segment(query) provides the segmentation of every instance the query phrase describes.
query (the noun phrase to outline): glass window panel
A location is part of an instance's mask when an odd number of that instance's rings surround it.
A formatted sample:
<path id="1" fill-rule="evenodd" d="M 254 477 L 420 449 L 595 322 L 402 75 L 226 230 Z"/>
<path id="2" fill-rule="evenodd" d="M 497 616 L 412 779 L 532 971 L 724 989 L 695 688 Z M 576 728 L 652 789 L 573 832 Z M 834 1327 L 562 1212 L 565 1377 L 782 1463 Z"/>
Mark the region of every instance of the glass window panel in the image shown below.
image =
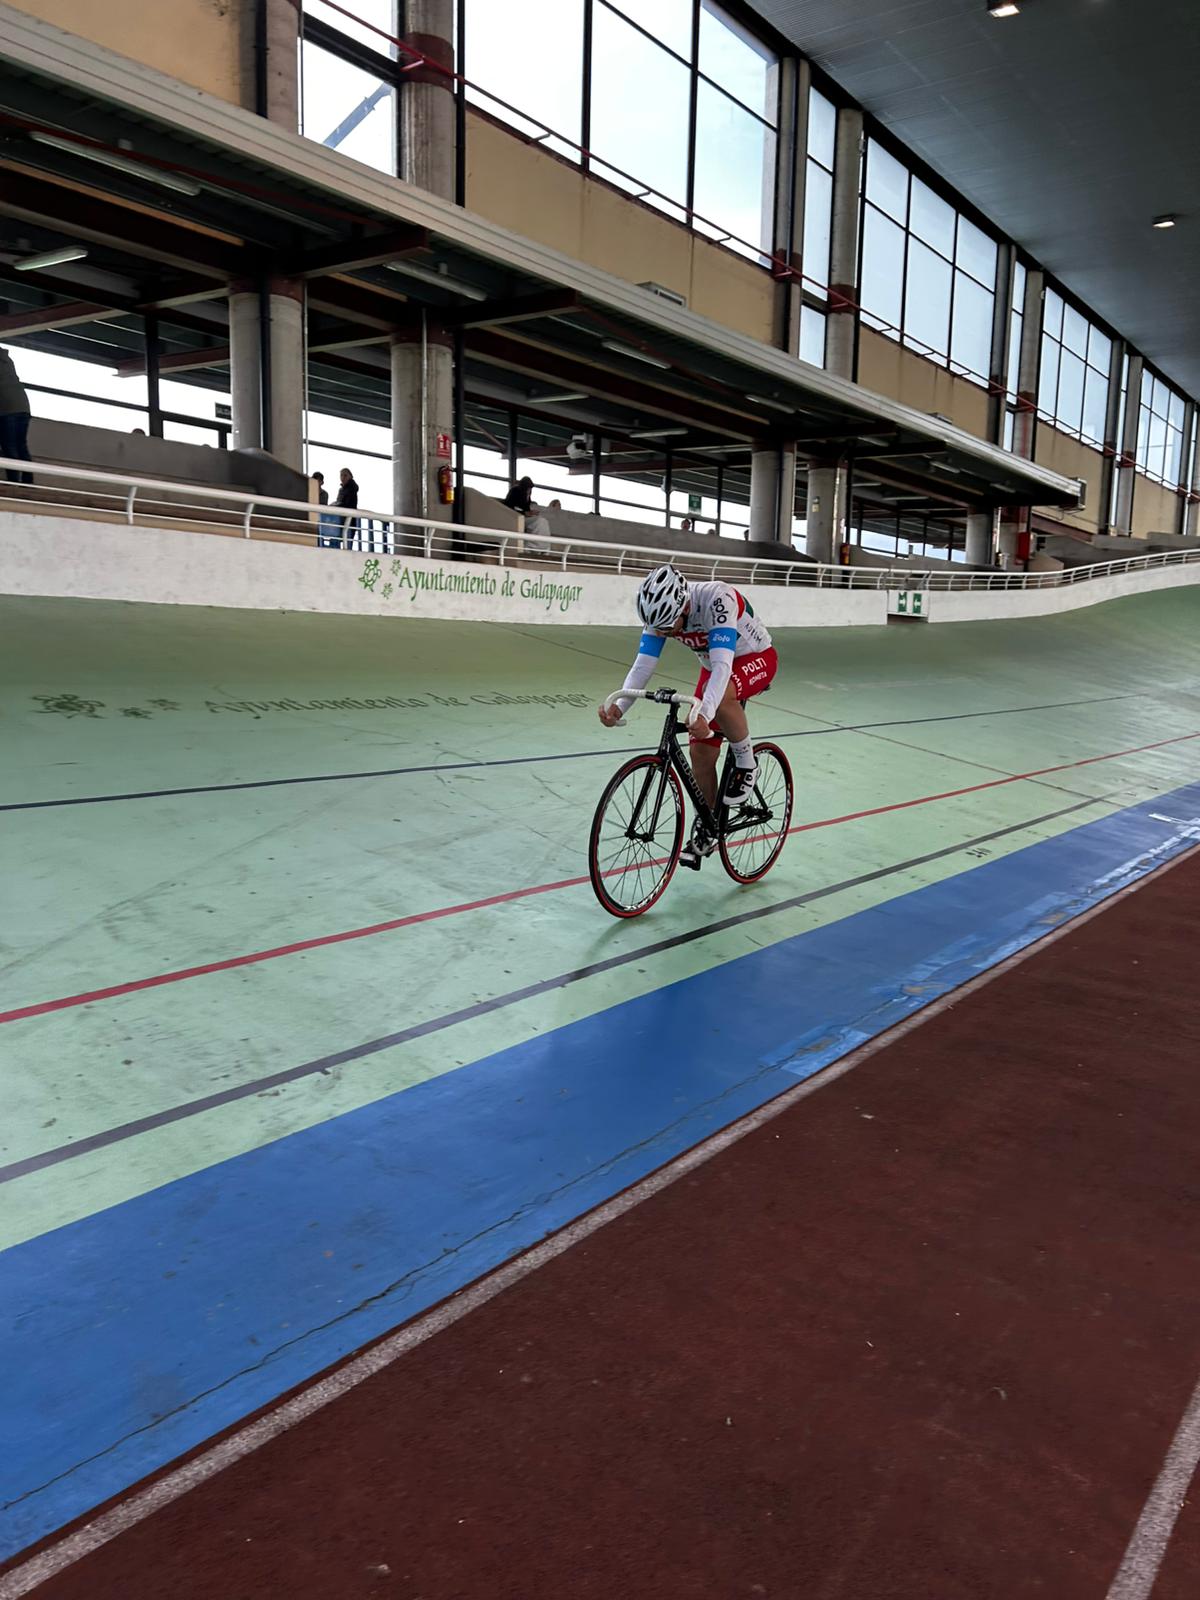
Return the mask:
<path id="1" fill-rule="evenodd" d="M 396 47 L 389 37 L 397 35 L 396 0 L 349 0 L 344 10 L 338 10 L 317 0 L 303 0 L 302 10 L 305 16 L 316 18 L 350 38 L 360 42 L 379 53 L 394 58 L 397 54 Z M 346 16 L 345 10 L 354 11 L 355 17 Z"/>
<path id="2" fill-rule="evenodd" d="M 773 52 L 747 29 L 728 16 L 710 0 L 702 0 L 699 36 L 699 65 L 701 72 L 734 96 L 752 111 L 776 125 L 778 106 L 777 61 Z"/>
<path id="3" fill-rule="evenodd" d="M 907 223 L 908 170 L 872 139 L 869 143 L 866 165 L 866 197 L 900 223 Z"/>
<path id="4" fill-rule="evenodd" d="M 806 175 L 804 227 L 802 262 L 806 289 L 823 297 L 829 280 L 832 201 L 833 181 L 832 176 L 811 159 L 807 164 Z"/>
<path id="5" fill-rule="evenodd" d="M 538 137 L 547 127 L 564 136 L 561 140 L 547 139 L 547 148 L 578 161 L 578 150 L 566 140 L 578 142 L 581 134 L 582 100 L 583 0 L 507 0 L 502 7 L 493 0 L 467 0 L 465 34 L 466 76 L 484 95 L 468 89 L 468 98 L 493 115 L 524 132 Z M 539 60 L 553 64 L 553 70 L 529 71 L 529 40 L 537 40 Z M 485 95 L 487 90 L 534 120 L 527 121 Z"/>
<path id="6" fill-rule="evenodd" d="M 1099 373 L 1107 376 L 1110 370 L 1112 355 L 1112 341 L 1094 326 L 1090 326 L 1087 359 L 1089 365 Z"/>
<path id="7" fill-rule="evenodd" d="M 1141 381 L 1141 390 L 1140 401 L 1143 406 L 1150 407 L 1152 403 L 1154 391 L 1154 377 L 1144 366 Z"/>
<path id="8" fill-rule="evenodd" d="M 604 0 L 604 4 L 609 4 L 646 30 L 677 54 L 690 61 L 692 56 L 692 32 L 693 10 L 692 0 Z M 501 12 L 510 9 L 507 5 L 496 7 L 496 0 L 486 1 Z"/>
<path id="9" fill-rule="evenodd" d="M 677 202 L 685 199 L 687 182 L 690 73 L 688 69 L 602 5 L 594 13 L 591 117 L 591 146 L 597 156 L 623 170 L 625 177 L 606 169 L 602 175 L 637 194 L 640 183 L 660 192 L 644 196 L 648 202 L 666 210 L 661 197 Z M 631 94 L 630 85 L 637 84 L 637 94 Z"/>
<path id="10" fill-rule="evenodd" d="M 1062 334 L 1062 341 L 1067 348 L 1081 357 L 1086 357 L 1088 332 L 1088 321 L 1078 312 L 1071 307 L 1065 306 L 1064 311 Z"/>
<path id="11" fill-rule="evenodd" d="M 384 173 L 396 174 L 395 91 L 376 77 L 305 41 L 302 46 L 301 134 Z"/>
<path id="12" fill-rule="evenodd" d="M 994 295 L 960 271 L 955 277 L 952 336 L 950 353 L 952 361 L 965 368 L 970 375 L 986 382 L 990 367 Z"/>
<path id="13" fill-rule="evenodd" d="M 1037 409 L 1041 414 L 1050 419 L 1055 418 L 1060 347 L 1054 339 L 1044 332 L 1042 337 L 1037 400 Z"/>
<path id="14" fill-rule="evenodd" d="M 998 248 L 995 241 L 966 218 L 959 215 L 956 251 L 956 264 L 990 289 L 995 287 Z M 1024 286 L 1023 280 L 1024 269 L 1020 268 L 1021 277 L 1020 294 L 1023 300 Z"/>
<path id="15" fill-rule="evenodd" d="M 1108 392 L 1108 376 L 1089 367 L 1086 371 L 1082 429 L 1085 439 L 1098 445 L 1104 442 Z"/>
<path id="16" fill-rule="evenodd" d="M 1004 448 L 1009 451 L 1013 450 L 1015 427 L 1015 413 L 1011 410 L 1006 412 L 1004 426 Z"/>
<path id="17" fill-rule="evenodd" d="M 1151 413 L 1149 425 L 1146 469 L 1149 474 L 1161 479 L 1163 475 L 1163 457 L 1167 431 L 1165 419 Z"/>
<path id="18" fill-rule="evenodd" d="M 837 112 L 833 103 L 816 89 L 810 89 L 807 140 L 807 151 L 809 156 L 820 162 L 830 171 L 834 168 Z"/>
<path id="19" fill-rule="evenodd" d="M 825 352 L 826 314 L 806 306 L 801 308 L 800 323 L 799 356 L 801 360 L 820 367 L 824 366 Z"/>
<path id="20" fill-rule="evenodd" d="M 761 251 L 769 252 L 773 216 L 776 136 L 772 130 L 703 80 L 698 84 L 694 207 L 698 217 L 735 236 L 729 246 L 757 259 Z"/>
<path id="21" fill-rule="evenodd" d="M 1151 414 L 1146 406 L 1139 408 L 1139 418 L 1137 444 L 1135 455 L 1137 467 L 1145 471 L 1148 456 L 1149 446 L 1150 420 Z"/>
<path id="22" fill-rule="evenodd" d="M 1064 347 L 1061 356 L 1057 404 L 1057 419 L 1064 428 L 1077 432 L 1081 429 L 1085 367 L 1083 360 L 1072 351 Z"/>
<path id="23" fill-rule="evenodd" d="M 1047 288 L 1044 295 L 1043 326 L 1043 332 L 1051 334 L 1057 339 L 1061 336 L 1063 305 L 1061 298 L 1051 289 Z"/>
<path id="24" fill-rule="evenodd" d="M 1013 276 L 1013 309 L 1019 313 L 1023 312 L 1026 287 L 1026 268 L 1021 262 L 1015 262 Z"/>
<path id="25" fill-rule="evenodd" d="M 1185 410 L 1183 398 L 1172 390 L 1169 394 L 1169 400 L 1167 413 L 1170 424 L 1175 429 L 1182 430 L 1184 423 L 1184 414 Z"/>
<path id="26" fill-rule="evenodd" d="M 863 233 L 861 298 L 867 320 L 878 326 L 882 323 L 891 325 L 884 330 L 897 337 L 901 314 L 904 238 L 903 229 L 869 205 L 865 209 Z"/>
<path id="27" fill-rule="evenodd" d="M 1168 483 L 1178 483 L 1184 449 L 1184 435 L 1175 427 L 1167 427 L 1166 432 L 1166 458 L 1163 464 L 1163 475 Z"/>
<path id="28" fill-rule="evenodd" d="M 909 224 L 911 232 L 950 260 L 954 258 L 955 210 L 920 180 L 914 177 L 912 181 Z"/>
<path id="29" fill-rule="evenodd" d="M 944 357 L 948 352 L 951 280 L 952 268 L 941 257 L 914 238 L 909 245 L 904 322 L 905 338 Z"/>

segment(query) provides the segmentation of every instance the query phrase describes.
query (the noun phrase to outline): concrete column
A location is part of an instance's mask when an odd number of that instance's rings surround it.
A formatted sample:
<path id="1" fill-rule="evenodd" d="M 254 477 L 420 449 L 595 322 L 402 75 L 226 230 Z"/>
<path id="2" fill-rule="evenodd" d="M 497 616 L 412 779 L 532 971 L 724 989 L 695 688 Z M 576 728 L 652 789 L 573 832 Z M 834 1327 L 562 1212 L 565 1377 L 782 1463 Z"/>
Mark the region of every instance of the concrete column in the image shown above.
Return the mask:
<path id="1" fill-rule="evenodd" d="M 405 0 L 405 39 L 425 54 L 437 67 L 420 66 L 406 72 L 400 102 L 401 146 L 400 176 L 408 182 L 446 199 L 454 199 L 455 151 L 455 108 L 453 88 L 454 0 Z"/>
<path id="2" fill-rule="evenodd" d="M 1009 332 L 1010 332 L 1016 258 L 1016 246 L 1002 243 L 999 247 L 989 370 L 988 437 L 994 443 L 1003 444 L 1008 378 Z"/>
<path id="3" fill-rule="evenodd" d="M 1014 422 L 1013 454 L 1029 459 L 1033 459 L 1036 427 L 1036 402 L 1042 328 L 1044 273 L 1031 267 L 1026 275 L 1022 333 L 1016 388 L 1019 403 Z"/>
<path id="4" fill-rule="evenodd" d="M 828 564 L 835 564 L 837 550 L 844 536 L 844 474 L 835 462 L 809 466 L 808 479 L 806 536 L 806 553 L 818 561 Z"/>
<path id="5" fill-rule="evenodd" d="M 992 511 L 967 514 L 966 524 L 965 555 L 968 565 L 991 568 L 993 564 L 994 531 L 995 517 Z"/>
<path id="6" fill-rule="evenodd" d="M 397 336 L 391 346 L 391 410 L 392 414 L 394 513 L 418 517 L 434 522 L 450 522 L 453 508 L 438 501 L 437 471 L 449 458 L 437 452 L 439 440 L 450 441 L 453 433 L 453 354 L 449 336 L 438 326 L 427 327 L 424 341 L 419 331 Z"/>
<path id="7" fill-rule="evenodd" d="M 1117 503 L 1113 533 L 1131 536 L 1143 366 L 1142 356 L 1134 352 L 1130 353 L 1122 437 L 1122 449 L 1117 461 Z"/>
<path id="8" fill-rule="evenodd" d="M 1099 487 L 1100 502 L 1096 509 L 1099 529 L 1103 531 L 1109 530 L 1113 520 L 1115 483 L 1117 470 L 1117 444 L 1121 423 L 1121 376 L 1126 344 L 1119 338 L 1112 341 L 1103 442 L 1104 456 Z"/>
<path id="9" fill-rule="evenodd" d="M 303 414 L 306 388 L 304 359 L 303 284 L 294 280 L 275 278 L 268 280 L 266 293 L 244 282 L 233 285 L 229 300 L 229 321 L 233 448 L 261 448 L 298 472 L 304 469 Z M 264 373 L 264 342 L 261 325 L 264 306 L 268 322 L 267 361 Z"/>
<path id="10" fill-rule="evenodd" d="M 243 64 L 241 98 L 245 107 L 294 132 L 298 130 L 300 97 L 298 40 L 300 23 L 300 0 L 243 0 L 241 11 L 241 59 Z"/>
<path id="11" fill-rule="evenodd" d="M 1197 428 L 1200 423 L 1200 411 L 1195 402 L 1188 401 L 1185 406 L 1185 415 L 1180 473 L 1180 493 L 1177 513 L 1176 530 L 1181 536 L 1186 536 L 1189 527 L 1190 497 L 1193 487 L 1193 475 L 1190 470 Z"/>
<path id="12" fill-rule="evenodd" d="M 794 357 L 798 353 L 802 299 L 802 261 L 809 93 L 811 88 L 811 67 L 806 59 L 785 58 L 781 64 L 781 102 L 783 109 L 779 134 L 779 156 L 777 174 L 775 254 L 793 270 L 794 276 L 781 278 L 777 296 L 776 343 Z"/>
<path id="13" fill-rule="evenodd" d="M 863 114 L 858 109 L 842 109 L 838 111 L 833 190 L 830 275 L 830 301 L 826 337 L 826 370 L 852 380 L 856 375 L 858 334 L 858 276 L 861 160 L 863 133 Z"/>
<path id="14" fill-rule="evenodd" d="M 1044 275 L 1039 269 L 1030 268 L 1026 275 L 1021 347 L 1019 352 L 1016 388 L 1018 404 L 1014 419 L 1013 454 L 1033 460 L 1036 438 L 1036 401 L 1041 342 Z M 1026 507 L 1008 508 L 1002 516 L 997 537 L 997 547 L 1005 569 L 1013 569 L 1020 532 L 1026 525 Z"/>
<path id="15" fill-rule="evenodd" d="M 1200 448 L 1198 448 L 1192 470 L 1190 485 L 1190 496 L 1185 508 L 1184 533 L 1190 537 L 1200 537 Z M 1194 408 L 1194 427 L 1200 431 L 1200 408 Z"/>
<path id="16" fill-rule="evenodd" d="M 749 530 L 751 539 L 777 542 L 790 546 L 792 541 L 792 524 L 795 496 L 796 462 L 794 448 L 763 444 L 753 448 L 751 459 L 750 514 Z"/>

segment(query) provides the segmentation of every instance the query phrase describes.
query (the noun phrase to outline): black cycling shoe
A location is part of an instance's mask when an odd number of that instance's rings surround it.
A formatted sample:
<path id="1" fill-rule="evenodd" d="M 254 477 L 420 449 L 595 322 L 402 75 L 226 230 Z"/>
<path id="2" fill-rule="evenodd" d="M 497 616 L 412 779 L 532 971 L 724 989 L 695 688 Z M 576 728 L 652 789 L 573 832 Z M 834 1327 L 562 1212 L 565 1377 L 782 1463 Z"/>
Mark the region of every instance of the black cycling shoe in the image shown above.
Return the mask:
<path id="1" fill-rule="evenodd" d="M 717 839 L 709 833 L 707 829 L 697 822 L 693 827 L 691 836 L 681 852 L 678 865 L 699 871 L 703 860 L 714 852 L 717 847 Z"/>
<path id="2" fill-rule="evenodd" d="M 726 786 L 723 796 L 724 804 L 728 806 L 739 806 L 745 804 L 753 793 L 757 775 L 757 767 L 749 768 L 735 767 Z"/>

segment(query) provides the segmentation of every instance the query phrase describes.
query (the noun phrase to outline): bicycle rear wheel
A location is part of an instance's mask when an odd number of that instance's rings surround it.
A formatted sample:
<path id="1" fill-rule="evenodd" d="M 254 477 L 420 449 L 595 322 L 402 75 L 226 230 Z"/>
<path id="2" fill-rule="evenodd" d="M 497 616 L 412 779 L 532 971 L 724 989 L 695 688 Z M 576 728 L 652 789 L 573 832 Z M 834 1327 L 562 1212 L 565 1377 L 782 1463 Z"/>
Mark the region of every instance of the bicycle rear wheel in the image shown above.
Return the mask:
<path id="1" fill-rule="evenodd" d="M 754 790 L 747 802 L 725 818 L 719 840 L 720 857 L 726 871 L 736 882 L 747 883 L 759 880 L 773 866 L 786 841 L 792 809 L 792 774 L 787 758 L 776 744 L 766 742 L 755 745 L 754 752 L 758 769 Z"/>
<path id="2" fill-rule="evenodd" d="M 626 762 L 608 783 L 596 808 L 589 841 L 589 875 L 595 893 L 602 907 L 615 917 L 628 918 L 643 914 L 659 899 L 675 870 L 682 844 L 684 817 L 683 794 L 675 771 L 654 755 L 643 755 Z"/>

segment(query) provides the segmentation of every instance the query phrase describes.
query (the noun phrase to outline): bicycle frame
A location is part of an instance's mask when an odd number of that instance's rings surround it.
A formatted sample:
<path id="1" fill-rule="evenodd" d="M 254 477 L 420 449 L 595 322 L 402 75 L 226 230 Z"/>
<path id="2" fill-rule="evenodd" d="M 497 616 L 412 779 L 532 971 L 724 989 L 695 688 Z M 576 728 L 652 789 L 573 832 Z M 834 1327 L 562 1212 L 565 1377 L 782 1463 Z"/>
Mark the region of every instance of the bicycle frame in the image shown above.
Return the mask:
<path id="1" fill-rule="evenodd" d="M 755 814 L 732 820 L 719 800 L 716 808 L 710 807 L 683 752 L 679 737 L 686 725 L 679 720 L 678 710 L 681 705 L 693 706 L 699 703 L 693 698 L 664 688 L 639 692 L 637 696 L 668 707 L 656 755 L 661 761 L 657 779 L 657 791 L 647 833 L 639 835 L 635 833 L 650 791 L 655 785 L 655 775 L 649 771 L 632 813 L 628 832 L 631 837 L 639 836 L 647 841 L 655 835 L 670 771 L 674 770 L 700 818 L 713 835 L 726 834 L 759 825 L 761 817 Z M 724 786 L 731 762 L 728 749 L 718 786 L 718 797 Z M 609 696 L 609 702 L 615 701 L 619 695 Z"/>

